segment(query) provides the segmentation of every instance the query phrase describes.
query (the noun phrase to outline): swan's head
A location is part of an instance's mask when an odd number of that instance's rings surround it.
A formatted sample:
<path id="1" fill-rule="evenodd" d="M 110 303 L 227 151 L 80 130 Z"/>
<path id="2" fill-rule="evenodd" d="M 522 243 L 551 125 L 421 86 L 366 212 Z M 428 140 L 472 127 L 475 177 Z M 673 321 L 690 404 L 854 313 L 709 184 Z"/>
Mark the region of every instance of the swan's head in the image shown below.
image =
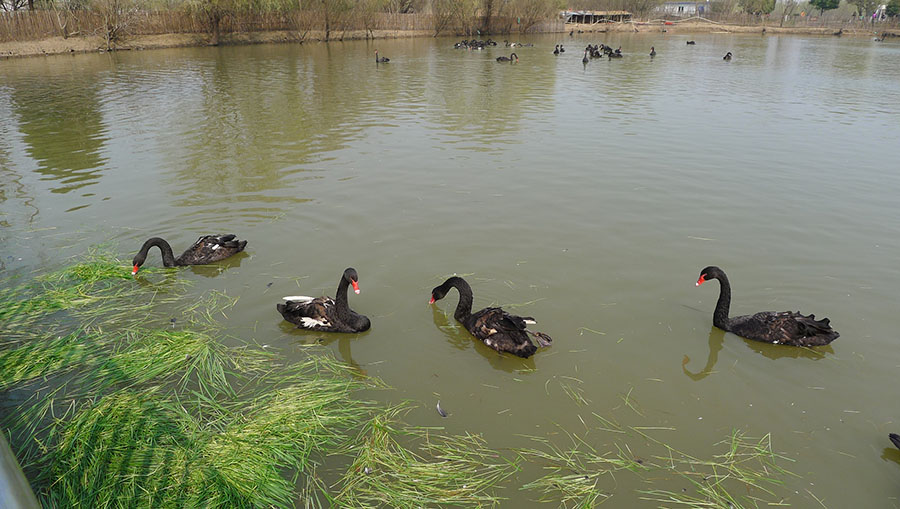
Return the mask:
<path id="1" fill-rule="evenodd" d="M 133 265 L 132 275 L 134 275 L 138 272 L 140 267 L 142 266 L 146 259 L 146 254 L 142 253 L 138 253 L 134 258 L 132 263 Z"/>
<path id="2" fill-rule="evenodd" d="M 715 266 L 710 266 L 705 268 L 701 271 L 700 276 L 695 285 L 696 286 L 700 286 L 705 282 L 711 279 L 717 279 L 724 273 L 719 267 Z"/>
<path id="3" fill-rule="evenodd" d="M 439 286 L 434 288 L 431 293 L 431 298 L 428 304 L 432 304 L 439 300 L 444 298 L 448 292 L 451 287 L 447 285 L 447 281 L 445 283 Z"/>
<path id="4" fill-rule="evenodd" d="M 343 276 L 352 286 L 356 294 L 360 294 L 360 290 L 358 284 L 358 274 L 354 268 L 347 268 L 344 272 Z"/>

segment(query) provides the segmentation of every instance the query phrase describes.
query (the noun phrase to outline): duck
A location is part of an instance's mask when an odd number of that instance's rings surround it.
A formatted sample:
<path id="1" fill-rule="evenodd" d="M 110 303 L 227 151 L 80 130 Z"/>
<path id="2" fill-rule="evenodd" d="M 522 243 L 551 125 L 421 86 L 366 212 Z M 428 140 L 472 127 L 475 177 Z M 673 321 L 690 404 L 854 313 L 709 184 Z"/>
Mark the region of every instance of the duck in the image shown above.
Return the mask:
<path id="1" fill-rule="evenodd" d="M 283 297 L 286 303 L 276 305 L 276 308 L 286 321 L 296 324 L 298 328 L 325 332 L 356 333 L 367 331 L 371 325 L 370 321 L 366 316 L 358 314 L 349 308 L 347 297 L 348 287 L 352 286 L 356 294 L 360 293 L 357 271 L 353 267 L 345 269 L 341 277 L 334 299 L 326 296 L 316 298 L 305 296 L 291 296 Z"/>
<path id="2" fill-rule="evenodd" d="M 504 56 L 500 56 L 496 58 L 497 63 L 498 62 L 511 62 L 513 61 L 518 62 L 518 58 L 516 54 L 517 53 L 511 53 L 509 57 Z"/>
<path id="3" fill-rule="evenodd" d="M 889 438 L 894 445 L 899 449 L 900 449 L 900 435 L 892 433 L 889 433 Z"/>
<path id="4" fill-rule="evenodd" d="M 751 315 L 728 318 L 731 299 L 731 288 L 727 277 L 723 270 L 716 266 L 710 266 L 703 269 L 696 284 L 698 286 L 711 279 L 717 279 L 720 283 L 720 293 L 713 316 L 713 324 L 719 328 L 747 339 L 774 344 L 807 347 L 827 345 L 839 337 L 839 333 L 831 328 L 829 319 L 825 318 L 817 320 L 814 315 L 805 316 L 797 312 L 761 312 Z"/>
<path id="5" fill-rule="evenodd" d="M 224 259 L 243 251 L 247 243 L 246 240 L 237 240 L 235 234 L 226 234 L 222 235 L 207 235 L 199 237 L 197 241 L 176 259 L 170 245 L 166 240 L 159 237 L 153 237 L 144 242 L 138 253 L 134 257 L 132 262 L 133 266 L 132 275 L 137 273 L 146 260 L 150 248 L 157 247 L 161 250 L 164 266 L 168 267 L 210 264 Z"/>
<path id="6" fill-rule="evenodd" d="M 539 347 L 551 346 L 552 338 L 544 333 L 529 331 L 527 325 L 536 323 L 534 318 L 512 315 L 498 307 L 491 307 L 472 313 L 473 293 L 468 283 L 462 277 L 454 276 L 432 290 L 429 305 L 444 298 L 451 288 L 456 288 L 459 294 L 459 300 L 453 317 L 464 326 L 470 333 L 489 347 L 501 353 L 505 352 L 524 358 L 532 357 Z M 529 336 L 533 336 L 538 345 L 533 344 Z"/>
<path id="7" fill-rule="evenodd" d="M 553 52 L 554 55 L 559 55 L 560 52 L 559 45 L 556 45 L 556 46 Z"/>
<path id="8" fill-rule="evenodd" d="M 651 50 L 649 54 L 650 57 L 655 57 L 656 55 L 655 47 L 651 46 Z"/>
<path id="9" fill-rule="evenodd" d="M 378 51 L 376 48 L 375 53 L 375 59 L 376 63 L 387 63 L 391 60 L 390 59 L 386 57 L 379 57 L 378 55 Z"/>
<path id="10" fill-rule="evenodd" d="M 727 52 L 723 58 L 723 60 L 728 61 L 730 61 L 732 58 L 732 54 L 731 52 Z"/>

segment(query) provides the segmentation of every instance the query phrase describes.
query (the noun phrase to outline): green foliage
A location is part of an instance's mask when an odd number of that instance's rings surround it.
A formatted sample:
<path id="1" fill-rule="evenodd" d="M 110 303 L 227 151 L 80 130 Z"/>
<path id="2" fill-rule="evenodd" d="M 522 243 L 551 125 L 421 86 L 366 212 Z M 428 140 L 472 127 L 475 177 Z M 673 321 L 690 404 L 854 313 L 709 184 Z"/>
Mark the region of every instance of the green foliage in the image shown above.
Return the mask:
<path id="1" fill-rule="evenodd" d="M 743 10 L 747 13 L 757 15 L 769 14 L 775 9 L 775 0 L 739 0 L 738 3 L 742 10 Z"/>
<path id="2" fill-rule="evenodd" d="M 895 17 L 900 15 L 900 0 L 890 0 L 890 2 L 886 4 L 885 12 L 887 16 Z"/>
<path id="3" fill-rule="evenodd" d="M 809 0 L 809 4 L 814 8 L 819 10 L 820 16 L 824 11 L 831 10 L 838 8 L 840 4 L 840 0 Z"/>

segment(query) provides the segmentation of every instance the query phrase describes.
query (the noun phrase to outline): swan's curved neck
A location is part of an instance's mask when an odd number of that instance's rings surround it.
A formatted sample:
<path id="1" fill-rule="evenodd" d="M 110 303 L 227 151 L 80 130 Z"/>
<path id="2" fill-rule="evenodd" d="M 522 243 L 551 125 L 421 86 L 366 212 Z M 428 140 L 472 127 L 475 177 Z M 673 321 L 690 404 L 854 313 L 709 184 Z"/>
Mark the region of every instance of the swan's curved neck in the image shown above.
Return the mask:
<path id="1" fill-rule="evenodd" d="M 462 322 L 471 315 L 473 296 L 472 290 L 468 283 L 463 279 L 459 277 L 451 277 L 445 284 L 456 288 L 459 294 L 459 301 L 454 314 L 454 318 L 458 321 Z"/>
<path id="2" fill-rule="evenodd" d="M 714 325 L 726 331 L 729 320 L 728 315 L 729 315 L 731 296 L 731 291 L 730 284 L 726 275 L 723 273 L 716 278 L 720 283 L 720 293 L 714 313 L 713 320 Z"/>
<path id="3" fill-rule="evenodd" d="M 171 247 L 167 241 L 158 237 L 148 239 L 139 250 L 138 256 L 142 264 L 146 258 L 151 247 L 158 247 L 161 251 L 164 267 L 173 267 L 178 265 L 175 258 Z"/>

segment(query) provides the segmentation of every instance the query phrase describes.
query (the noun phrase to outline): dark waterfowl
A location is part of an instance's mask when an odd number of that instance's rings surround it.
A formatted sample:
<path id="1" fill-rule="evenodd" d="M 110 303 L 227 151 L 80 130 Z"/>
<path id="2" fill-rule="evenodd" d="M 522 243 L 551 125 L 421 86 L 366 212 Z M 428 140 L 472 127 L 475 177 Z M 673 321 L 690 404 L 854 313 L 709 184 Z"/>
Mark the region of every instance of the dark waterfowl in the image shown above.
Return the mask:
<path id="1" fill-rule="evenodd" d="M 732 54 L 731 52 L 727 52 L 725 56 L 724 55 L 723 60 L 728 61 L 730 61 L 732 58 Z"/>
<path id="2" fill-rule="evenodd" d="M 561 44 L 559 47 L 560 53 L 564 53 L 565 51 L 565 49 L 563 45 Z"/>
<path id="3" fill-rule="evenodd" d="M 894 445 L 899 449 L 900 449 L 900 435 L 892 433 L 890 435 L 889 433 L 889 438 Z"/>
<path id="4" fill-rule="evenodd" d="M 378 51 L 376 48 L 375 53 L 375 59 L 376 63 L 387 63 L 391 60 L 390 59 L 386 57 L 379 57 L 378 55 Z"/>
<path id="5" fill-rule="evenodd" d="M 731 288 L 727 277 L 721 269 L 714 266 L 703 268 L 696 287 L 711 279 L 717 279 L 720 283 L 720 293 L 713 317 L 713 323 L 717 327 L 748 339 L 775 344 L 806 347 L 827 345 L 839 337 L 839 333 L 831 328 L 829 319 L 816 320 L 814 315 L 803 316 L 798 312 L 763 312 L 730 318 L 728 317 L 731 300 Z"/>
<path id="6" fill-rule="evenodd" d="M 695 41 L 691 40 L 690 40 L 685 43 L 688 45 L 694 45 L 696 44 Z"/>
<path id="7" fill-rule="evenodd" d="M 504 56 L 500 56 L 496 58 L 497 63 L 498 62 L 511 62 L 513 61 L 518 62 L 518 58 L 516 54 L 517 53 L 511 53 L 509 57 Z"/>
<path id="8" fill-rule="evenodd" d="M 236 240 L 235 234 L 225 235 L 208 235 L 200 237 L 196 242 L 177 258 L 175 258 L 171 247 L 168 242 L 161 238 L 154 237 L 147 240 L 133 259 L 133 268 L 132 275 L 136 274 L 145 261 L 151 247 L 158 247 L 161 252 L 164 266 L 168 267 L 210 264 L 227 258 L 244 250 L 247 241 Z"/>
<path id="9" fill-rule="evenodd" d="M 537 351 L 538 346 L 547 347 L 553 342 L 547 334 L 527 330 L 527 325 L 535 323 L 532 317 L 522 317 L 510 314 L 500 308 L 486 308 L 472 314 L 473 295 L 471 288 L 463 278 L 454 276 L 448 279 L 441 285 L 432 290 L 430 304 L 444 298 L 451 288 L 456 288 L 459 294 L 459 301 L 453 316 L 459 322 L 474 336 L 498 352 L 507 352 L 527 359 Z M 538 345 L 532 343 L 529 334 L 533 336 Z"/>
<path id="10" fill-rule="evenodd" d="M 586 64 L 589 62 L 588 54 L 588 50 L 586 48 L 582 61 L 585 65 Z"/>
<path id="11" fill-rule="evenodd" d="M 651 50 L 649 54 L 650 57 L 655 57 L 656 55 L 655 47 L 651 46 Z"/>
<path id="12" fill-rule="evenodd" d="M 359 294 L 358 277 L 356 270 L 348 267 L 344 272 L 339 283 L 335 298 L 325 297 L 290 296 L 282 298 L 287 302 L 283 304 L 277 304 L 276 308 L 286 321 L 293 323 L 299 328 L 328 332 L 353 333 L 367 331 L 370 327 L 370 320 L 365 316 L 358 314 L 349 308 L 347 295 L 349 286 L 353 286 L 355 293 Z"/>

